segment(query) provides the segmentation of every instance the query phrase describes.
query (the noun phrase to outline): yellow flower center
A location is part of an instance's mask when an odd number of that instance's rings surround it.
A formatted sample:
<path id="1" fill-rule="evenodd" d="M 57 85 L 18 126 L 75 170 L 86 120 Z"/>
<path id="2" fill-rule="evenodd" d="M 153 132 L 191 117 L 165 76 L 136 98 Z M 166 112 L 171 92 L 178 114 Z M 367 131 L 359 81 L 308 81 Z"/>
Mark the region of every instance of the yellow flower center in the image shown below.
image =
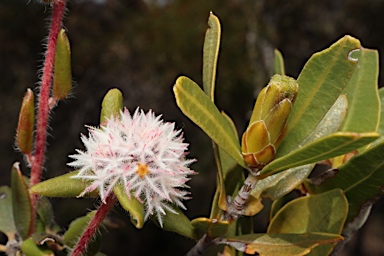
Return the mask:
<path id="1" fill-rule="evenodd" d="M 146 175 L 150 173 L 148 169 L 148 164 L 143 165 L 139 163 L 138 164 L 138 169 L 136 171 L 137 174 L 142 178 Z"/>

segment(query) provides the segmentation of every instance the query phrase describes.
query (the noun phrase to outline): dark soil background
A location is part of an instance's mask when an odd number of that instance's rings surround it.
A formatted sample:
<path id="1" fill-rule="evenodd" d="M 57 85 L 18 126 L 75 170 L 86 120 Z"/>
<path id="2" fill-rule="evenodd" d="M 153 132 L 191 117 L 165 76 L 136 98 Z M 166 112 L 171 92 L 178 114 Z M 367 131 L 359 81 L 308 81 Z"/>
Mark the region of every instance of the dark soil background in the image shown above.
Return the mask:
<path id="1" fill-rule="evenodd" d="M 187 214 L 190 218 L 209 215 L 210 204 L 214 191 L 216 178 L 210 141 L 207 136 L 186 118 L 176 106 L 171 88 L 179 75 L 187 75 L 201 84 L 202 48 L 209 11 L 213 11 L 222 21 L 222 45 L 219 59 L 216 97 L 218 106 L 226 111 L 234 120 L 240 132 L 244 130 L 257 93 L 270 79 L 274 48 L 280 49 L 285 58 L 287 74 L 296 77 L 311 54 L 326 47 L 346 34 L 359 38 L 365 47 L 378 49 L 381 53 L 384 48 L 384 0 L 359 1 L 326 0 L 320 1 L 292 0 L 288 1 L 266 0 L 194 0 L 101 0 L 97 1 L 73 0 L 67 5 L 68 9 L 64 22 L 72 47 L 72 62 L 74 86 L 71 97 L 60 103 L 51 116 L 48 152 L 44 175 L 44 180 L 70 171 L 66 164 L 69 160 L 67 156 L 74 153 L 75 148 L 82 148 L 79 135 L 86 132 L 84 125 L 98 125 L 101 99 L 109 89 L 117 87 L 124 93 L 124 105 L 132 110 L 139 106 L 145 110 L 152 109 L 158 114 L 162 113 L 165 120 L 176 122 L 179 128 L 183 128 L 191 151 L 190 156 L 199 159 L 192 167 L 199 173 L 190 183 L 193 200 L 186 202 Z M 14 150 L 14 137 L 21 100 L 27 88 L 33 88 L 36 93 L 42 62 L 50 8 L 31 0 L 1 0 L 0 5 L 0 86 L 0 185 L 9 185 L 11 165 L 16 161 L 24 162 L 22 156 Z M 173 233 L 163 231 L 151 223 L 147 223 L 142 230 L 136 230 L 130 223 L 128 215 L 116 206 L 111 215 L 125 223 L 124 228 L 104 231 L 102 251 L 109 255 L 184 255 L 194 243 Z M 345 249 L 342 255 L 384 255 L 384 200 L 378 200 L 366 224 Z M 75 218 L 83 215 L 99 203 L 84 199 L 52 199 L 57 221 L 64 229 Z M 257 231 L 262 232 L 266 225 L 257 225 Z M 29 170 L 24 164 L 21 169 L 28 176 Z"/>

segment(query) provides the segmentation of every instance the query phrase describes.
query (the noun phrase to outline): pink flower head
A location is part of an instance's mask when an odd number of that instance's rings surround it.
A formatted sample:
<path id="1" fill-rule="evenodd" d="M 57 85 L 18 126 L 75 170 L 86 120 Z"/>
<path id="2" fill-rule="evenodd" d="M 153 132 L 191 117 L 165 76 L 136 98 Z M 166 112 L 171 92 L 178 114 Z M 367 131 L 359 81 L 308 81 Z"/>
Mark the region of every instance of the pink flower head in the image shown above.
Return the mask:
<path id="1" fill-rule="evenodd" d="M 145 220 L 151 215 L 156 214 L 161 226 L 162 224 L 162 215 L 166 214 L 165 209 L 177 213 L 169 206 L 173 203 L 185 210 L 182 200 L 189 199 L 188 194 L 183 188 L 190 188 L 186 184 L 189 175 L 196 174 L 187 167 L 196 160 L 185 158 L 188 144 L 183 142 L 183 135 L 180 130 L 175 130 L 175 124 L 162 121 L 160 116 L 156 116 L 151 110 L 147 113 L 137 108 L 132 117 L 127 109 L 121 112 L 120 117 L 112 117 L 98 128 L 89 127 L 89 137 L 82 135 L 81 139 L 87 151 L 76 150 L 77 154 L 69 156 L 75 160 L 67 165 L 80 169 L 78 174 L 71 177 L 89 181 L 90 185 L 79 195 L 79 197 L 98 188 L 103 203 L 113 190 L 115 184 L 122 184 L 128 197 L 132 195 L 143 204 L 146 212 Z"/>

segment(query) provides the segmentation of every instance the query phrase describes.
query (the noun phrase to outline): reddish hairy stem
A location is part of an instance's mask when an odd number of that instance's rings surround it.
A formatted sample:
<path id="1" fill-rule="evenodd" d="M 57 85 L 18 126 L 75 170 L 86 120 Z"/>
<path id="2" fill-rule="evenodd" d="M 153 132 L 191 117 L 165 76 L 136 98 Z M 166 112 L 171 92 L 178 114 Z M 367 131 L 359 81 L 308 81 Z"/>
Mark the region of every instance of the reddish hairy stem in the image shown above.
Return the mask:
<path id="1" fill-rule="evenodd" d="M 44 61 L 43 72 L 40 91 L 38 109 L 36 131 L 35 149 L 34 156 L 32 163 L 30 182 L 30 187 L 40 182 L 44 162 L 47 131 L 49 109 L 48 102 L 49 102 L 52 74 L 54 65 L 57 41 L 58 34 L 61 28 L 61 24 L 65 8 L 66 0 L 55 0 L 53 3 L 53 10 L 48 39 L 48 43 Z M 32 217 L 31 223 L 33 228 L 35 225 L 37 200 L 37 195 L 31 195 Z M 34 227 L 30 232 L 34 233 Z"/>
<path id="2" fill-rule="evenodd" d="M 71 256 L 78 256 L 85 255 L 85 251 L 87 248 L 87 246 L 90 242 L 108 213 L 114 205 L 115 204 L 117 199 L 116 198 L 114 194 L 112 194 L 107 197 L 105 205 L 103 202 L 101 205 L 83 233 L 72 252 Z"/>

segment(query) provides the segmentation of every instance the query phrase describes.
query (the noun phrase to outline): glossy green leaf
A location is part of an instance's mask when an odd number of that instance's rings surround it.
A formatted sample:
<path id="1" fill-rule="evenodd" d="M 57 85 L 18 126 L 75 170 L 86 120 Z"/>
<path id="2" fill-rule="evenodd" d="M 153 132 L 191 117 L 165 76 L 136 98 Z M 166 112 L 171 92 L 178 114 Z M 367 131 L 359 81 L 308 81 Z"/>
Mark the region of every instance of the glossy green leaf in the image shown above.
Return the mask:
<path id="1" fill-rule="evenodd" d="M 86 188 L 90 184 L 80 179 L 75 179 L 70 177 L 77 175 L 78 171 L 73 171 L 60 176 L 55 177 L 45 181 L 39 183 L 33 186 L 30 190 L 31 193 L 49 197 L 76 197 L 80 195 Z M 86 194 L 85 197 L 98 197 L 99 195 L 98 190 L 95 190 Z"/>
<path id="2" fill-rule="evenodd" d="M 338 173 L 326 177 L 326 174 L 315 183 L 320 185 L 316 185 L 308 183 L 306 185 L 310 193 L 320 193 L 335 188 L 339 188 L 344 191 L 349 203 L 349 209 L 347 222 L 352 221 L 358 214 L 363 205 L 368 202 L 372 203 L 384 194 L 383 188 L 384 184 L 384 140 L 374 146 L 354 157 L 344 164 L 338 167 Z"/>
<path id="3" fill-rule="evenodd" d="M 100 117 L 100 123 L 104 123 L 105 121 L 113 116 L 114 117 L 119 114 L 123 107 L 123 97 L 121 91 L 115 88 L 110 90 L 109 90 L 105 96 L 102 102 L 102 107 Z"/>
<path id="4" fill-rule="evenodd" d="M 21 245 L 21 249 L 23 253 L 23 255 L 28 256 L 53 256 L 55 255 L 52 251 L 48 249 L 44 246 L 39 246 L 34 242 L 32 238 L 29 238 L 24 241 L 23 241 Z"/>
<path id="5" fill-rule="evenodd" d="M 286 170 L 286 171 L 273 175 L 269 176 L 266 178 L 258 181 L 254 189 L 251 193 L 251 195 L 257 198 L 260 198 L 260 196 L 270 198 L 271 200 L 275 200 L 289 193 L 290 192 L 303 182 L 303 180 L 307 178 L 313 168 L 314 164 L 309 164 L 300 166 Z"/>
<path id="6" fill-rule="evenodd" d="M 316 162 L 334 157 L 344 154 L 368 144 L 379 138 L 379 133 L 360 133 L 338 132 L 323 137 L 298 149 L 287 155 L 274 161 L 265 167 L 260 173 L 261 178 L 265 177 L 283 170 L 311 163 L 316 163 Z"/>
<path id="7" fill-rule="evenodd" d="M 178 207 L 173 207 L 171 208 L 179 214 L 172 213 L 166 209 L 166 214 L 162 216 L 163 225 L 162 229 L 169 231 L 174 232 L 188 238 L 196 240 L 198 239 L 198 237 L 195 229 L 188 218 Z M 156 218 L 152 216 L 151 219 L 157 223 L 158 222 Z"/>
<path id="8" fill-rule="evenodd" d="M 23 99 L 19 115 L 17 130 L 16 141 L 18 148 L 23 154 L 31 154 L 33 147 L 33 135 L 35 118 L 34 111 L 35 113 L 34 96 L 32 90 L 28 88 L 26 93 Z"/>
<path id="9" fill-rule="evenodd" d="M 224 235 L 227 231 L 229 226 L 229 222 L 221 220 L 204 218 L 205 217 L 198 217 L 200 218 L 193 219 L 191 222 L 192 226 L 202 234 L 206 234 L 210 237 L 215 238 Z"/>
<path id="10" fill-rule="evenodd" d="M 71 55 L 70 44 L 68 38 L 66 34 L 65 29 L 61 29 L 58 35 L 57 40 L 56 53 L 55 57 L 54 72 L 53 82 L 52 95 L 54 99 L 59 100 L 67 97 L 69 94 L 72 87 L 71 61 Z"/>
<path id="11" fill-rule="evenodd" d="M 2 232 L 7 235 L 8 239 L 9 240 L 13 240 L 16 232 L 16 228 L 14 224 L 13 212 L 12 207 L 12 191 L 10 187 L 6 186 L 1 186 L 0 189 L 0 232 Z"/>
<path id="12" fill-rule="evenodd" d="M 75 220 L 70 223 L 69 228 L 65 233 L 64 236 L 64 243 L 71 248 L 75 247 L 76 244 L 91 220 L 92 220 L 96 213 L 96 211 L 91 211 L 86 215 Z M 86 251 L 87 251 L 87 255 L 92 256 L 96 254 L 99 250 L 101 246 L 101 234 L 100 232 L 96 232 L 94 237 L 88 245 Z"/>
<path id="13" fill-rule="evenodd" d="M 384 87 L 379 89 L 379 96 L 381 104 L 380 119 L 378 130 L 378 131 L 383 138 L 384 134 Z"/>
<path id="14" fill-rule="evenodd" d="M 245 252 L 248 254 L 254 254 L 258 253 L 259 256 L 298 256 L 307 255 L 311 250 L 317 246 L 337 242 L 343 239 L 339 235 L 324 233 L 314 233 L 294 234 L 252 234 L 222 239 L 219 243 L 230 245 L 236 248 L 237 250 Z"/>
<path id="15" fill-rule="evenodd" d="M 220 43 L 221 31 L 220 22 L 218 18 L 211 12 L 208 21 L 208 28 L 206 32 L 205 37 L 203 52 L 203 87 L 205 92 L 212 101 L 214 101 L 215 80 L 216 76 L 217 63 L 219 51 Z"/>
<path id="16" fill-rule="evenodd" d="M 32 229 L 32 211 L 30 197 L 28 191 L 28 186 L 25 181 L 23 176 L 19 168 L 19 163 L 17 162 L 12 166 L 11 179 L 12 196 L 13 216 L 15 225 L 18 233 L 22 239 L 27 239 Z"/>
<path id="17" fill-rule="evenodd" d="M 358 64 L 349 83 L 344 92 L 347 96 L 349 105 L 347 114 L 340 131 L 359 132 L 376 132 L 378 127 L 380 114 L 380 104 L 378 92 L 379 59 L 377 50 L 373 50 L 362 48 L 358 57 Z"/>
<path id="18" fill-rule="evenodd" d="M 276 49 L 274 51 L 274 74 L 276 74 L 285 75 L 285 71 L 284 60 L 282 55 L 280 51 Z"/>
<path id="19" fill-rule="evenodd" d="M 342 190 L 338 189 L 335 189 L 321 194 L 302 197 L 289 202 L 274 216 L 268 228 L 268 233 L 298 233 L 323 232 L 335 234 L 340 234 L 347 216 L 348 210 L 348 202 Z M 327 255 L 333 249 L 334 244 L 317 248 L 309 255 Z"/>
<path id="20" fill-rule="evenodd" d="M 348 101 L 346 95 L 342 94 L 338 98 L 334 104 L 324 117 L 316 128 L 305 140 L 300 143 L 300 147 L 323 137 L 332 133 L 337 132 L 340 128 L 343 122 L 348 109 Z"/>
<path id="21" fill-rule="evenodd" d="M 239 142 L 228 123 L 210 99 L 195 82 L 186 77 L 179 77 L 176 82 L 174 89 L 177 104 L 184 114 L 192 120 L 196 124 L 220 147 L 234 159 L 237 163 L 245 168 L 247 168 L 241 155 Z"/>
<path id="22" fill-rule="evenodd" d="M 136 226 L 136 228 L 142 228 L 144 224 L 144 211 L 143 204 L 138 201 L 134 196 L 128 197 L 123 186 L 121 185 L 116 185 L 113 190 L 120 204 L 124 209 L 130 213 L 131 220 L 132 224 Z"/>
<path id="23" fill-rule="evenodd" d="M 328 111 L 332 106 L 349 81 L 358 62 L 349 56 L 352 51 L 361 47 L 358 40 L 349 36 L 345 36 L 328 48 L 313 55 L 305 65 L 297 80 L 299 84 L 299 92 L 288 121 L 288 129 L 287 134 L 277 153 L 276 158 L 281 157 L 286 155 L 298 147 L 300 143 L 308 137 L 318 125 Z"/>

